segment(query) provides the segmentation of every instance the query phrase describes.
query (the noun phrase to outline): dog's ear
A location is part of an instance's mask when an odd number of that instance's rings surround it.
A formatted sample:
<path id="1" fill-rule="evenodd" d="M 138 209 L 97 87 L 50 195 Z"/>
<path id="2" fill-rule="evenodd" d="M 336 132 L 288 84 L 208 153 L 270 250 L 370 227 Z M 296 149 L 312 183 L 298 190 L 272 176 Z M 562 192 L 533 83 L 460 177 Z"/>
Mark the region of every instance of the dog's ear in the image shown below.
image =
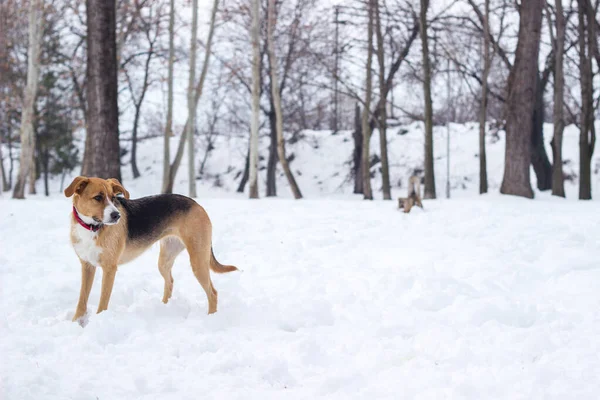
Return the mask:
<path id="1" fill-rule="evenodd" d="M 129 193 L 117 179 L 111 178 L 106 180 L 111 186 L 115 195 L 122 194 L 127 199 L 131 198 Z"/>
<path id="2" fill-rule="evenodd" d="M 75 193 L 76 193 L 80 194 L 85 188 L 89 182 L 89 178 L 82 176 L 77 176 L 73 181 L 64 191 L 64 193 L 66 197 L 70 197 Z"/>

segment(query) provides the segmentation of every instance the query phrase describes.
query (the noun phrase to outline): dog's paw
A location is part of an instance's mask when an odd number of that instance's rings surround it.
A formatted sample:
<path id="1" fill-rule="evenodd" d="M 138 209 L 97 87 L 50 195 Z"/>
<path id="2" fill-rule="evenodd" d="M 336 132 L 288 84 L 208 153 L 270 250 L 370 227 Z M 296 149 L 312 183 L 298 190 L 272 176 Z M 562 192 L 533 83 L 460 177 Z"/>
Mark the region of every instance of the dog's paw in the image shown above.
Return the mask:
<path id="1" fill-rule="evenodd" d="M 85 314 L 78 318 L 73 318 L 72 321 L 75 322 L 76 322 L 83 328 L 88 324 L 89 320 L 89 311 L 86 311 Z"/>

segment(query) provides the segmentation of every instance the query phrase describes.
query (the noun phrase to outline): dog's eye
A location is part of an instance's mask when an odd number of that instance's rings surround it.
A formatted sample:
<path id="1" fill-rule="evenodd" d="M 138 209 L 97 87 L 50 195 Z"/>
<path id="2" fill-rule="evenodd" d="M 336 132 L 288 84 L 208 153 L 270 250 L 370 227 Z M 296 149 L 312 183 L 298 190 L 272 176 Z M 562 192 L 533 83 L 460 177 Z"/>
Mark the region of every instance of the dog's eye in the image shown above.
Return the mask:
<path id="1" fill-rule="evenodd" d="M 104 198 L 100 195 L 98 195 L 94 197 L 94 201 L 95 200 L 99 202 L 101 202 L 103 199 Z"/>

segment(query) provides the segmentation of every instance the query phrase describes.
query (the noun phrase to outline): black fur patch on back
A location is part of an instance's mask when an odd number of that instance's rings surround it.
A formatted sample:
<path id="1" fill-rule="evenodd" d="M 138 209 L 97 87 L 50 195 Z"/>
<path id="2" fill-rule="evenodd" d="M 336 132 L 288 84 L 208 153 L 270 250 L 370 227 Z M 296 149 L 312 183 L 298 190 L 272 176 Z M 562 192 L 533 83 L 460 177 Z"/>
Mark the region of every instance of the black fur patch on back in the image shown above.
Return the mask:
<path id="1" fill-rule="evenodd" d="M 128 228 L 128 241 L 135 241 L 143 238 L 146 240 L 157 240 L 162 234 L 167 227 L 170 221 L 175 217 L 190 210 L 195 203 L 195 201 L 185 196 L 174 194 L 161 194 L 159 195 L 145 197 L 133 200 L 128 200 L 119 196 L 116 200 L 122 207 L 127 214 Z"/>

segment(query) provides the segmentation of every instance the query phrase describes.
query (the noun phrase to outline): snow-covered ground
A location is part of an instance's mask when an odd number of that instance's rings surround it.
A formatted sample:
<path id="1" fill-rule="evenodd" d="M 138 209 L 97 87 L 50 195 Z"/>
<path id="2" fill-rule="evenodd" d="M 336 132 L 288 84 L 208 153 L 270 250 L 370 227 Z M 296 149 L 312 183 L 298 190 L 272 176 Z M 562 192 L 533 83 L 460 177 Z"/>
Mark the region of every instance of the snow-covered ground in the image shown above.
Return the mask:
<path id="1" fill-rule="evenodd" d="M 451 156 L 452 200 L 425 201 L 425 211 L 416 208 L 409 216 L 395 210 L 395 202 L 365 202 L 352 193 L 352 182 L 347 179 L 352 148 L 350 133 L 308 132 L 287 151 L 295 157 L 291 165 L 307 199 L 292 201 L 283 175 L 278 175 L 279 198 L 250 201 L 235 192 L 247 144 L 244 138 L 220 137 L 208 159 L 198 198 L 213 220 L 215 253 L 220 261 L 237 265 L 243 272 L 212 276 L 220 298 L 218 314 L 208 316 L 206 297 L 193 275 L 184 252 L 174 267 L 175 290 L 168 305 L 162 303 L 163 280 L 157 269 L 158 246 L 119 270 L 108 312 L 95 315 L 102 272 L 97 273 L 89 305 L 91 313 L 84 329 L 70 321 L 79 295 L 80 266 L 68 240 L 70 201 L 59 194 L 59 180 L 51 181 L 52 197 L 34 196 L 19 202 L 0 195 L 0 400 L 57 399 L 442 399 L 597 399 L 600 394 L 600 289 L 600 214 L 597 203 L 576 201 L 576 182 L 567 184 L 567 201 L 537 192 L 534 201 L 498 195 L 504 153 L 503 134 L 488 140 L 490 195 L 477 196 L 477 124 L 452 125 Z M 407 176 L 422 163 L 422 130 L 419 123 L 389 132 L 393 195 L 404 195 Z M 139 143 L 141 179 L 131 180 L 129 164 L 123 167 L 124 184 L 134 198 L 158 192 L 161 178 L 161 138 Z M 437 195 L 443 197 L 446 166 L 445 127 L 435 133 Z M 570 126 L 565 133 L 565 172 L 577 175 L 577 130 Z M 185 157 L 175 189 L 183 194 L 187 190 Z M 594 196 L 599 196 L 598 155 L 593 162 Z M 379 169 L 373 166 L 375 198 L 381 198 Z M 376 134 L 372 141 L 373 154 L 379 153 Z M 261 195 L 264 191 L 265 170 L 261 170 Z M 198 138 L 199 153 L 206 148 Z"/>
<path id="2" fill-rule="evenodd" d="M 354 399 L 597 399 L 600 393 L 600 289 L 600 216 L 596 202 L 574 202 L 542 197 L 534 201 L 491 195 L 472 199 L 428 201 L 409 215 L 399 213 L 391 202 L 366 202 L 355 200 L 201 199 L 213 221 L 215 254 L 223 262 L 236 264 L 244 271 L 213 277 L 220 299 L 218 314 L 208 316 L 206 298 L 182 254 L 174 266 L 175 292 L 169 305 L 161 303 L 163 281 L 156 267 L 158 246 L 119 270 L 108 312 L 92 314 L 85 329 L 71 321 L 79 290 L 79 263 L 68 242 L 69 200 L 59 197 L 21 201 L 0 199 L 0 399 L 16 399 Z M 100 271 L 90 299 L 90 312 L 98 305 Z"/>

